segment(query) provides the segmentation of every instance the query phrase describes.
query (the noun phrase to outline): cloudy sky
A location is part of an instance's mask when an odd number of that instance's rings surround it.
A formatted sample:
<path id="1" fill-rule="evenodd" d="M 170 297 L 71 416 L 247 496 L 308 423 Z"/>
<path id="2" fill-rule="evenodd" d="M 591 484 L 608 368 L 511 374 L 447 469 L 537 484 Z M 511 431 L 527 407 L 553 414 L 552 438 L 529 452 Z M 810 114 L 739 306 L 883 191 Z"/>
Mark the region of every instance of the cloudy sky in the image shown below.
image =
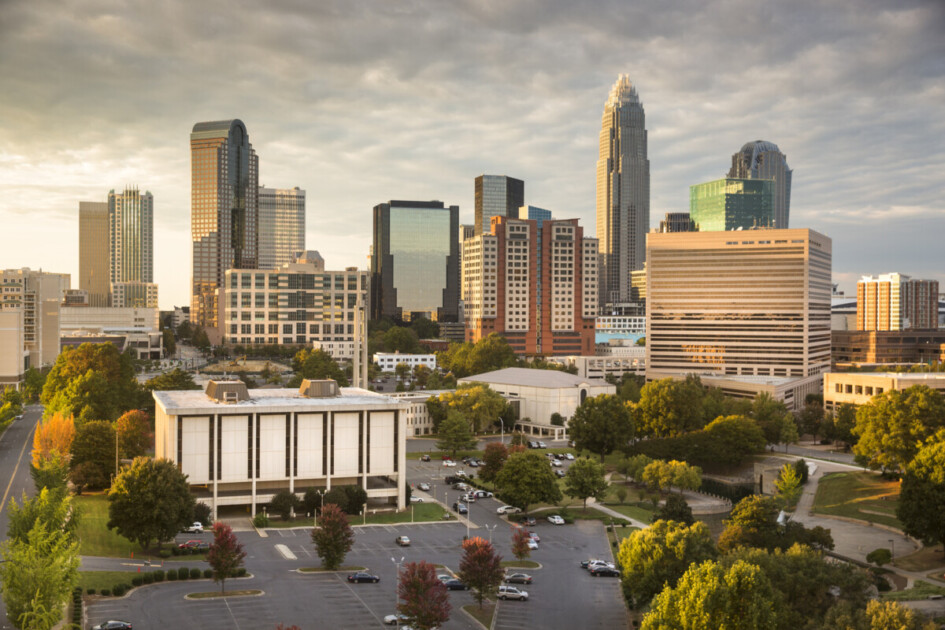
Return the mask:
<path id="1" fill-rule="evenodd" d="M 474 176 L 485 172 L 524 178 L 527 203 L 551 209 L 557 218 L 578 217 L 594 231 L 595 170 L 602 106 L 618 74 L 628 74 L 645 104 L 651 166 L 651 222 L 655 227 L 665 212 L 688 210 L 688 186 L 725 175 L 733 153 L 749 140 L 764 139 L 778 144 L 794 170 L 790 226 L 811 227 L 834 238 L 834 280 L 849 292 L 859 274 L 895 271 L 945 280 L 945 4 L 939 0 L 611 0 L 596 2 L 566 0 L 226 1 L 0 0 L 0 269 L 26 266 L 78 274 L 77 216 L 79 200 L 105 200 L 108 190 L 134 184 L 156 196 L 156 272 L 162 308 L 189 303 L 190 249 L 190 130 L 197 121 L 241 118 L 259 157 L 261 183 L 271 187 L 301 187 L 307 191 L 307 246 L 321 251 L 329 267 L 366 266 L 373 205 L 391 199 L 436 199 L 461 206 L 461 221 L 472 222 Z"/>

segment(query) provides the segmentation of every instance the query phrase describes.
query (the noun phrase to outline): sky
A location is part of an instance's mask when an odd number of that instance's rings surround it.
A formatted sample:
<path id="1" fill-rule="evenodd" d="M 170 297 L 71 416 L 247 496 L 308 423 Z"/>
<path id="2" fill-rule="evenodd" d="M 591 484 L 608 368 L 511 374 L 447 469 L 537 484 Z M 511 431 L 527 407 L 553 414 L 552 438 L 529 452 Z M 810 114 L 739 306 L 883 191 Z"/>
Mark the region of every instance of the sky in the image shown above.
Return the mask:
<path id="1" fill-rule="evenodd" d="M 241 118 L 259 157 L 260 185 L 303 188 L 307 194 L 307 248 L 320 250 L 329 269 L 367 265 L 373 206 L 391 199 L 437 200 L 460 206 L 461 222 L 472 223 L 475 176 L 486 172 L 525 180 L 525 203 L 551 209 L 556 218 L 579 218 L 592 234 L 595 226 L 595 171 L 603 105 L 618 74 L 628 74 L 645 107 L 651 177 L 651 226 L 656 227 L 666 212 L 688 211 L 688 186 L 724 176 L 737 149 L 759 138 L 779 145 L 793 171 L 790 227 L 810 227 L 833 238 L 833 279 L 850 295 L 859 276 L 896 271 L 945 283 L 945 7 L 941 0 L 604 0 L 313 1 L 309 0 L 226 1 L 0 0 L 0 268 L 28 267 L 70 273 L 78 286 L 78 201 L 105 201 L 109 190 L 131 185 L 153 192 L 155 203 L 155 274 L 162 309 L 190 303 L 190 131 L 196 122 Z"/>

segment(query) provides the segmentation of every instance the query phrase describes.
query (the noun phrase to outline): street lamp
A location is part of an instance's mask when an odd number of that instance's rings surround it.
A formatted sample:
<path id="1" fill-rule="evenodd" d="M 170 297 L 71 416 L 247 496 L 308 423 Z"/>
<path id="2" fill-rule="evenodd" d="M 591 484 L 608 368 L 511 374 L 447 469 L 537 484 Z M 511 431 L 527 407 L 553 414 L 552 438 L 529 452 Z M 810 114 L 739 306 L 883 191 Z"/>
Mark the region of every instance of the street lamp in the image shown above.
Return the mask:
<path id="1" fill-rule="evenodd" d="M 395 605 L 394 614 L 396 621 L 396 626 L 400 628 L 400 617 L 397 608 L 399 601 L 399 596 L 398 592 L 399 588 L 399 577 L 400 567 L 405 558 L 402 556 L 399 561 L 392 557 L 391 558 L 392 563 L 394 563 L 396 567 L 395 592 Z"/>
<path id="2" fill-rule="evenodd" d="M 323 510 L 324 504 L 324 500 L 325 490 L 320 490 L 315 492 L 320 496 L 321 510 Z M 313 526 L 317 528 L 317 511 L 313 516 Z"/>
<path id="3" fill-rule="evenodd" d="M 501 442 L 504 446 L 504 420 L 500 417 L 499 416 L 498 420 L 500 423 L 500 444 Z"/>
<path id="4" fill-rule="evenodd" d="M 489 532 L 489 543 L 492 544 L 492 535 L 494 531 L 498 526 L 498 524 L 495 524 L 491 525 L 485 524 L 484 526 Z"/>

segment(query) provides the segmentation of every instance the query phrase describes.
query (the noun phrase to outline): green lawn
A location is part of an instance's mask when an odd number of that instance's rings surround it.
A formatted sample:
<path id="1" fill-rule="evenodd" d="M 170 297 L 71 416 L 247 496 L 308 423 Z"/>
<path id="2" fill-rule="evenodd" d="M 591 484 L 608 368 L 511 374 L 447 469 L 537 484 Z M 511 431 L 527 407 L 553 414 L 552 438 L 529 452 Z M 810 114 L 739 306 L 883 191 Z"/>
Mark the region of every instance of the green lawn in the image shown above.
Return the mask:
<path id="1" fill-rule="evenodd" d="M 651 523 L 655 512 L 652 508 L 652 504 L 648 502 L 642 502 L 640 503 L 629 503 L 625 504 L 609 503 L 605 504 L 608 508 L 629 517 L 645 523 Z"/>
<path id="2" fill-rule="evenodd" d="M 471 604 L 463 606 L 463 610 L 467 612 L 471 615 L 481 624 L 486 628 L 491 628 L 495 609 L 495 603 L 487 600 L 483 602 L 483 607 L 480 609 L 478 604 Z"/>
<path id="3" fill-rule="evenodd" d="M 349 515 L 349 521 L 351 525 L 373 524 L 391 524 L 438 521 L 443 520 L 443 515 L 447 512 L 438 504 L 430 502 L 411 504 L 413 509 L 413 518 L 410 506 L 401 512 L 387 512 L 372 514 L 369 507 L 366 518 L 359 515 Z M 298 517 L 285 521 L 278 517 L 272 517 L 267 528 L 313 527 L 313 519 L 309 517 Z"/>
<path id="4" fill-rule="evenodd" d="M 134 571 L 79 571 L 79 585 L 85 591 L 91 588 L 99 592 L 103 589 L 110 589 L 119 584 L 130 584 L 133 577 L 138 574 Z"/>
<path id="5" fill-rule="evenodd" d="M 945 587 L 933 585 L 927 582 L 920 580 L 916 580 L 913 588 L 898 591 L 894 591 L 880 594 L 881 599 L 900 601 L 908 601 L 925 600 L 931 595 L 945 595 Z"/>
<path id="6" fill-rule="evenodd" d="M 139 556 L 143 553 L 139 545 L 128 540 L 106 526 L 108 519 L 108 502 L 104 494 L 92 495 L 87 494 L 73 498 L 80 511 L 78 534 L 80 542 L 80 554 L 86 556 L 119 557 L 130 557 L 133 553 Z"/>
<path id="7" fill-rule="evenodd" d="M 899 496 L 899 482 L 887 480 L 874 473 L 858 472 L 843 472 L 826 474 L 820 482 L 814 501 L 813 511 L 820 514 L 841 516 L 890 526 L 901 530 L 902 526 L 895 515 Z"/>

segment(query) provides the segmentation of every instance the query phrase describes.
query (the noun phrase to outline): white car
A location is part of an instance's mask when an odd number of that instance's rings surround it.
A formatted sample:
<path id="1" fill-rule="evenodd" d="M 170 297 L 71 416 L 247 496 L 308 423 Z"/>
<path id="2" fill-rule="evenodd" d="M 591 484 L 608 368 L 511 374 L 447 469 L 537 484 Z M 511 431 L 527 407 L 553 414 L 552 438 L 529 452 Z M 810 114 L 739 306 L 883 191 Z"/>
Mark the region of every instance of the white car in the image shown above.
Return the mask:
<path id="1" fill-rule="evenodd" d="M 411 503 L 423 503 L 423 498 L 418 496 L 412 495 L 411 496 Z"/>
<path id="2" fill-rule="evenodd" d="M 520 513 L 521 509 L 514 506 L 504 505 L 497 508 L 496 511 L 497 514 L 511 514 Z"/>
<path id="3" fill-rule="evenodd" d="M 430 491 L 430 484 L 425 482 L 421 482 L 417 486 L 419 490 L 424 491 Z"/>
<path id="4" fill-rule="evenodd" d="M 554 459 L 550 461 L 552 467 L 562 467 L 563 465 L 561 461 L 557 459 Z"/>
<path id="5" fill-rule="evenodd" d="M 547 517 L 548 522 L 554 525 L 564 525 L 565 523 L 564 519 L 558 515 L 551 515 Z"/>
<path id="6" fill-rule="evenodd" d="M 572 460 L 571 461 L 575 460 L 575 456 L 572 453 L 568 452 L 570 453 L 565 453 L 564 457 L 568 460 Z"/>
<path id="7" fill-rule="evenodd" d="M 383 622 L 387 625 L 395 625 L 399 622 L 401 626 L 408 621 L 410 621 L 408 617 L 402 614 L 392 614 L 384 617 Z"/>
<path id="8" fill-rule="evenodd" d="M 191 526 L 185 527 L 182 531 L 186 533 L 203 533 L 204 529 L 202 523 L 198 522 L 194 522 Z"/>
<path id="9" fill-rule="evenodd" d="M 462 495 L 461 500 L 466 503 L 472 503 L 476 501 L 476 497 L 475 493 L 469 493 Z"/>
<path id="10" fill-rule="evenodd" d="M 498 598 L 504 600 L 509 599 L 528 600 L 528 592 L 512 586 L 501 585 L 498 589 Z"/>
<path id="11" fill-rule="evenodd" d="M 456 466 L 456 462 L 451 460 L 443 460 L 443 464 L 441 465 L 448 467 L 454 467 Z"/>
<path id="12" fill-rule="evenodd" d="M 533 539 L 528 537 L 527 541 L 527 545 L 530 550 L 536 550 L 539 548 L 539 544 Z"/>

